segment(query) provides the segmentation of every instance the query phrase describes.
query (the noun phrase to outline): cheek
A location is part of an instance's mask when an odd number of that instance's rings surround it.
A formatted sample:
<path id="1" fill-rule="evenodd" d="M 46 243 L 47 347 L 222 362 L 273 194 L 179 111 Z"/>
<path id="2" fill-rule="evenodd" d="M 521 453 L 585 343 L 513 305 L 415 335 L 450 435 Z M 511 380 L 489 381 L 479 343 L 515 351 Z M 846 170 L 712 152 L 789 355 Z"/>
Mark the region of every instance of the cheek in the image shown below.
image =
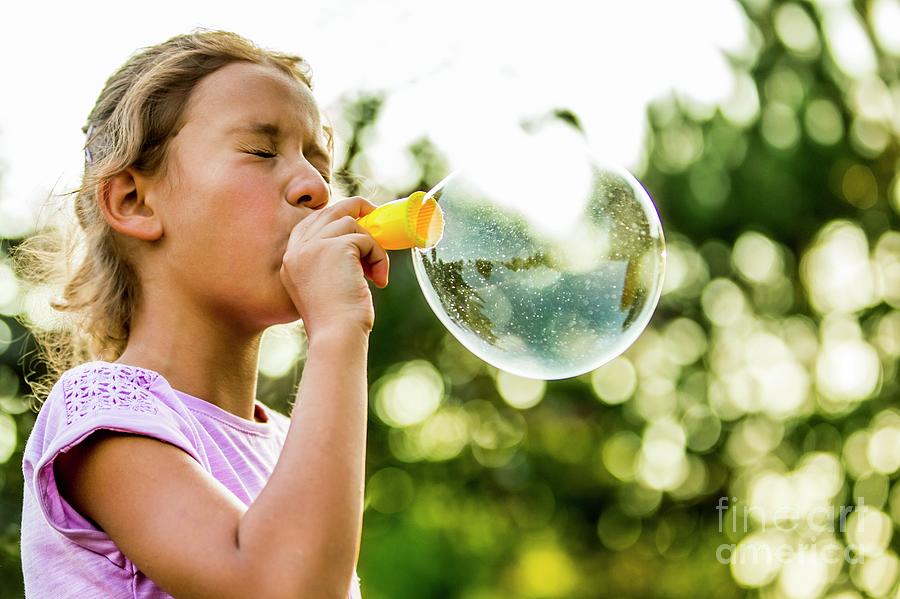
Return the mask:
<path id="1" fill-rule="evenodd" d="M 260 212 L 272 207 L 273 202 L 277 199 L 277 192 L 271 176 L 266 176 L 251 169 L 221 168 L 207 171 L 207 175 L 195 182 L 192 191 L 187 197 L 189 202 L 196 198 L 206 218 L 233 223 L 239 223 L 254 212 Z"/>
<path id="2" fill-rule="evenodd" d="M 179 254 L 197 266 L 219 273 L 226 271 L 245 274 L 265 268 L 276 260 L 276 250 L 280 233 L 278 216 L 281 209 L 279 195 L 271 179 L 251 172 L 238 172 L 234 169 L 217 169 L 215 173 L 207 170 L 208 176 L 194 179 L 181 187 L 176 195 L 178 204 L 173 235 L 187 242 Z"/>

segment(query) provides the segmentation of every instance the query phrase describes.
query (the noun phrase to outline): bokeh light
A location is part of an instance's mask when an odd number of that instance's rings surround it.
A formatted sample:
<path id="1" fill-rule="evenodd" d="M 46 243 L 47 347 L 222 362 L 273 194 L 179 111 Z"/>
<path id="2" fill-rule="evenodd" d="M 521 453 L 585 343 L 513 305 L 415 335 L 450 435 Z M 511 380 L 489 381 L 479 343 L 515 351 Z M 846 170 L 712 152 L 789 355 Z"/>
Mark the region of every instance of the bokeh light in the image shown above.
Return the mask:
<path id="1" fill-rule="evenodd" d="M 864 233 L 858 226 L 847 221 L 835 221 L 826 225 L 819 233 L 815 242 L 801 260 L 801 276 L 810 296 L 813 307 L 820 313 L 840 312 L 844 313 L 855 312 L 871 305 L 876 301 L 874 276 L 869 259 L 868 242 Z"/>
<path id="2" fill-rule="evenodd" d="M 820 42 L 817 28 L 809 14 L 800 4 L 790 2 L 777 6 L 775 13 L 774 26 L 777 34 L 782 43 L 796 55 L 806 58 L 815 58 L 820 50 Z"/>
<path id="3" fill-rule="evenodd" d="M 838 143 L 844 135 L 843 119 L 839 110 L 835 104 L 826 98 L 816 98 L 806 105 L 804 116 L 804 125 L 807 133 L 811 139 L 822 145 L 828 146 Z"/>
<path id="4" fill-rule="evenodd" d="M 621 356 L 595 370 L 592 374 L 591 381 L 594 391 L 599 399 L 609 404 L 619 404 L 632 397 L 637 385 L 637 374 L 635 368 L 627 357 Z"/>
<path id="5" fill-rule="evenodd" d="M 900 19 L 900 4 L 895 0 L 875 0 L 870 3 L 869 21 L 874 31 L 875 37 L 880 47 L 885 51 L 896 56 L 900 56 Z"/>
<path id="6" fill-rule="evenodd" d="M 394 467 L 387 467 L 379 470 L 370 476 L 366 485 L 366 505 L 382 513 L 389 514 L 395 513 L 403 510 L 411 503 L 415 495 L 414 480 L 405 470 Z"/>
<path id="7" fill-rule="evenodd" d="M 385 375 L 373 386 L 374 408 L 376 413 L 386 424 L 396 427 L 404 427 L 421 423 L 437 410 L 443 399 L 444 391 L 444 382 L 439 372 L 426 360 L 415 360 L 404 364 L 392 372 Z"/>
<path id="8" fill-rule="evenodd" d="M 520 409 L 528 409 L 538 404 L 544 396 L 546 389 L 546 382 L 538 379 L 520 377 L 504 371 L 498 371 L 496 377 L 497 390 L 501 397 L 511 406 Z"/>
<path id="9" fill-rule="evenodd" d="M 305 357 L 305 345 L 295 327 L 288 325 L 278 325 L 266 330 L 261 341 L 259 362 L 258 366 L 259 372 L 273 379 L 283 377 L 297 365 L 298 361 Z"/>
<path id="10" fill-rule="evenodd" d="M 0 464 L 6 463 L 13 454 L 17 446 L 17 425 L 15 420 L 9 415 L 4 413 L 0 413 Z"/>
<path id="11" fill-rule="evenodd" d="M 12 342 L 12 332 L 8 324 L 4 321 L 0 319 L 0 354 L 6 352 L 9 348 Z"/>
<path id="12" fill-rule="evenodd" d="M 861 555 L 866 557 L 877 556 L 884 553 L 893 534 L 893 523 L 887 514 L 875 508 L 863 506 L 851 514 L 847 521 L 847 530 L 846 534 L 848 543 Z"/>

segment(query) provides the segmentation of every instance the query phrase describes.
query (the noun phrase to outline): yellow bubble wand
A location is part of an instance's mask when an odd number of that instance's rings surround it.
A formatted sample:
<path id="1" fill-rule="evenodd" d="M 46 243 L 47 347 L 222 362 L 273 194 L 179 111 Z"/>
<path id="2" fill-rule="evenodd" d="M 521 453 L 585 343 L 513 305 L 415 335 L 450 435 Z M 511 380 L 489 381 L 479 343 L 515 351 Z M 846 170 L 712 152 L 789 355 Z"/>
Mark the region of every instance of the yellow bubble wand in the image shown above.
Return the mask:
<path id="1" fill-rule="evenodd" d="M 356 221 L 370 233 L 383 248 L 389 250 L 397 250 L 415 248 L 425 249 L 435 246 L 443 236 L 444 224 L 443 212 L 434 196 L 449 180 L 455 172 L 446 177 L 428 192 L 418 191 L 405 198 L 397 199 L 382 205 L 369 214 Z"/>

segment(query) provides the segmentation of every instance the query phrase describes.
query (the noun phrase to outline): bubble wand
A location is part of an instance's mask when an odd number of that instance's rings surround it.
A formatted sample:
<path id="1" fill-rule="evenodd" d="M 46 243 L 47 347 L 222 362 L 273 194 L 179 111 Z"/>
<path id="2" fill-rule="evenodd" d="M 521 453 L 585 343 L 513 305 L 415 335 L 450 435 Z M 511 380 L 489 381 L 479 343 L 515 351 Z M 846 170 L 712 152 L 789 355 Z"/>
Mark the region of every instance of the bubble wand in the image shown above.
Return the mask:
<path id="1" fill-rule="evenodd" d="M 414 248 L 426 249 L 435 246 L 442 238 L 444 227 L 443 212 L 434 197 L 456 173 L 455 170 L 427 192 L 418 191 L 405 198 L 398 199 L 382 205 L 369 214 L 359 219 L 358 223 L 369 232 L 385 250 L 398 250 Z"/>

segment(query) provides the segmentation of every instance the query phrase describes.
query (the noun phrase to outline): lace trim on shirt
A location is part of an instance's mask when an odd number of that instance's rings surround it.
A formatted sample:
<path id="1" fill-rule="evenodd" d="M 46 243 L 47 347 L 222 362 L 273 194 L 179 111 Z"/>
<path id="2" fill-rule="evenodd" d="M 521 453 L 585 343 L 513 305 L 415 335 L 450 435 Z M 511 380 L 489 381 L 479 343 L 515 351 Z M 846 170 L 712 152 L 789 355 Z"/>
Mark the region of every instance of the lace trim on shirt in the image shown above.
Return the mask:
<path id="1" fill-rule="evenodd" d="M 158 376 L 157 373 L 126 365 L 98 364 L 86 367 L 64 380 L 63 385 L 67 426 L 89 414 L 102 410 L 128 410 L 156 415 L 158 411 L 148 390 Z"/>

